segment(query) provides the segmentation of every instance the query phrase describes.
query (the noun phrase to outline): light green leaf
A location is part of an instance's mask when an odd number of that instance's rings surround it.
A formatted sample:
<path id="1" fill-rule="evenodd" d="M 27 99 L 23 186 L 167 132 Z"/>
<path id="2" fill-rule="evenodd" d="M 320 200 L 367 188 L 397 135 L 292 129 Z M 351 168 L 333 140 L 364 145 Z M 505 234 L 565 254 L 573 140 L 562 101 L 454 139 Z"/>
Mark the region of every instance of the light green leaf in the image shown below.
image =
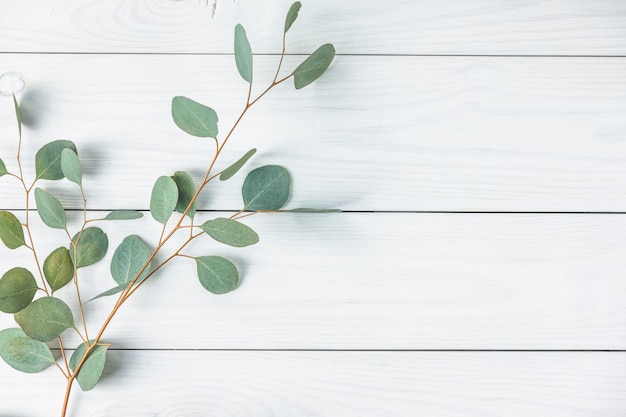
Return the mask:
<path id="1" fill-rule="evenodd" d="M 134 279 L 151 256 L 151 251 L 137 235 L 130 235 L 124 239 L 115 251 L 112 258 L 110 270 L 114 280 L 120 285 L 128 283 Z M 144 279 L 146 275 L 150 272 L 150 263 L 141 274 L 138 282 Z"/>
<path id="2" fill-rule="evenodd" d="M 284 28 L 284 33 L 287 33 L 290 28 L 297 18 L 298 16 L 299 11 L 302 5 L 299 1 L 292 4 L 287 14 L 287 15 Z"/>
<path id="3" fill-rule="evenodd" d="M 31 272 L 24 268 L 18 267 L 11 269 L 4 274 L 0 280 L 0 311 L 13 314 L 18 312 L 27 307 L 32 301 L 38 288 L 35 278 Z"/>
<path id="4" fill-rule="evenodd" d="M 150 209 L 152 217 L 161 224 L 166 224 L 178 203 L 178 188 L 172 177 L 161 176 L 156 181 L 152 191 L 150 205 Z"/>
<path id="5" fill-rule="evenodd" d="M 103 220 L 130 220 L 137 219 L 143 217 L 143 215 L 141 212 L 133 210 L 117 210 L 110 213 L 105 216 Z"/>
<path id="6" fill-rule="evenodd" d="M 43 266 L 43 272 L 46 280 L 50 286 L 53 292 L 65 286 L 72 280 L 74 273 L 74 268 L 69 249 L 65 247 L 59 247 L 50 253 L 50 254 L 45 260 Z"/>
<path id="7" fill-rule="evenodd" d="M 217 113 L 212 109 L 183 96 L 178 96 L 173 98 L 172 103 L 172 116 L 175 123 L 182 130 L 191 135 L 199 137 L 209 137 L 216 138 L 218 131 L 217 123 L 218 119 Z"/>
<path id="8" fill-rule="evenodd" d="M 86 302 L 90 302 L 92 301 L 100 298 L 117 294 L 125 290 L 130 285 L 130 281 L 126 283 L 122 284 L 114 287 L 101 293 Z"/>
<path id="9" fill-rule="evenodd" d="M 176 171 L 172 178 L 176 184 L 178 191 L 178 201 L 175 210 L 180 213 L 184 212 L 197 191 L 192 178 L 187 172 L 181 171 Z M 196 203 L 195 201 L 187 212 L 187 214 L 190 218 L 194 217 L 196 210 Z"/>
<path id="10" fill-rule="evenodd" d="M 226 218 L 217 218 L 205 222 L 201 227 L 205 233 L 217 241 L 234 247 L 243 247 L 255 244 L 259 241 L 259 237 L 256 232 L 246 225 L 234 220 Z"/>
<path id="11" fill-rule="evenodd" d="M 204 256 L 196 258 L 197 270 L 198 277 L 201 284 L 205 289 L 215 294 L 223 294 L 234 290 L 239 285 L 239 275 L 235 265 L 226 259 L 218 256 Z"/>
<path id="12" fill-rule="evenodd" d="M 236 174 L 245 164 L 256 152 L 256 148 L 253 148 L 247 152 L 247 153 L 234 163 L 223 171 L 220 175 L 219 180 L 223 181 L 227 180 Z"/>
<path id="13" fill-rule="evenodd" d="M 15 94 L 13 94 L 13 98 L 14 108 L 18 125 L 18 128 L 20 139 L 22 135 L 22 117 L 21 110 L 19 107 Z"/>
<path id="14" fill-rule="evenodd" d="M 245 179 L 242 189 L 242 194 L 244 202 L 244 210 L 256 211 L 259 210 L 278 210 L 285 204 L 289 196 L 291 182 L 289 173 L 284 167 L 273 165 L 267 165 L 256 169 L 250 172 Z"/>
<path id="15" fill-rule="evenodd" d="M 251 49 L 245 30 L 241 24 L 237 24 L 235 28 L 234 41 L 235 58 L 238 71 L 242 78 L 249 83 L 252 83 L 253 75 L 253 58 Z"/>
<path id="16" fill-rule="evenodd" d="M 37 152 L 35 157 L 36 179 L 61 180 L 64 176 L 61 164 L 61 156 L 64 149 L 68 148 L 76 153 L 76 147 L 73 142 L 65 140 L 56 140 L 45 145 Z"/>
<path id="17" fill-rule="evenodd" d="M 108 239 L 106 234 L 99 227 L 91 227 L 83 229 L 82 235 L 80 232 L 75 235 L 72 240 L 73 244 L 70 250 L 70 255 L 74 264 L 79 268 L 85 267 L 94 264 L 99 261 L 105 256 L 108 249 Z"/>
<path id="18" fill-rule="evenodd" d="M 0 158 L 0 177 L 4 175 L 8 174 L 8 171 L 4 162 Z"/>
<path id="19" fill-rule="evenodd" d="M 80 185 L 82 184 L 82 168 L 80 162 L 76 153 L 72 149 L 66 148 L 62 150 L 61 159 L 61 165 L 62 171 L 65 177 L 70 181 Z"/>
<path id="20" fill-rule="evenodd" d="M 76 377 L 76 379 L 80 387 L 84 391 L 88 391 L 94 389 L 103 372 L 106 360 L 106 355 L 108 347 L 104 345 L 97 345 L 91 352 L 83 364 Z M 82 342 L 76 349 L 69 361 L 70 369 L 74 372 L 87 352 L 87 346 Z"/>
<path id="21" fill-rule="evenodd" d="M 64 208 L 58 200 L 51 194 L 39 188 L 35 188 L 35 199 L 38 213 L 44 223 L 51 228 L 64 230 L 66 227 L 66 217 Z"/>
<path id="22" fill-rule="evenodd" d="M 17 248 L 25 244 L 23 227 L 19 220 L 10 212 L 6 211 L 0 211 L 0 238 L 7 247 L 11 249 Z"/>
<path id="23" fill-rule="evenodd" d="M 333 60 L 335 54 L 335 50 L 332 44 L 325 44 L 320 47 L 302 62 L 293 72 L 294 78 L 294 84 L 296 89 L 300 89 L 312 83 L 320 77 L 328 68 Z"/>
<path id="24" fill-rule="evenodd" d="M 0 357 L 8 364 L 16 370 L 26 373 L 36 373 L 42 371 L 55 363 L 55 360 L 49 348 L 45 343 L 31 339 L 20 328 L 11 328 L 0 331 Z"/>
<path id="25" fill-rule="evenodd" d="M 67 329 L 74 327 L 74 321 L 71 310 L 62 300 L 52 297 L 44 297 L 36 300 L 27 307 L 14 315 L 15 320 L 29 337 L 44 342 L 52 341 Z"/>

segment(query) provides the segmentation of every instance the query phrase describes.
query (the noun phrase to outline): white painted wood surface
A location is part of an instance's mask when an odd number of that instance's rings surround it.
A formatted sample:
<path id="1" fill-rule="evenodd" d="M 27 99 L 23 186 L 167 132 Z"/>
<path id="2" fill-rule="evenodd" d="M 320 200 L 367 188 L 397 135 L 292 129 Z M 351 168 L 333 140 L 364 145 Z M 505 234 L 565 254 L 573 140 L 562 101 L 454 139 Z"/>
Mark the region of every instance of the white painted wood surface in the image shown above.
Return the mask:
<path id="1" fill-rule="evenodd" d="M 106 337 L 114 346 L 103 383 L 90 393 L 74 392 L 71 417 L 178 416 L 620 416 L 626 414 L 626 279 L 626 4 L 622 1 L 349 1 L 306 1 L 288 42 L 291 53 L 306 54 L 322 43 L 332 41 L 340 54 L 325 77 L 302 92 L 283 85 L 253 110 L 229 145 L 223 167 L 252 147 L 260 148 L 247 170 L 271 162 L 288 166 L 295 180 L 290 206 L 337 207 L 349 212 L 319 215 L 290 214 L 254 216 L 245 221 L 262 235 L 259 246 L 238 250 L 213 244 L 194 244 L 189 253 L 231 256 L 245 277 L 239 290 L 217 298 L 200 289 L 192 262 L 183 260 L 163 271 L 125 306 Z M 279 51 L 282 20 L 290 1 L 219 0 L 213 19 L 210 2 L 192 0 L 8 1 L 0 14 L 0 74 L 17 70 L 27 83 L 19 98 L 25 114 L 25 166 L 32 167 L 34 151 L 50 140 L 64 138 L 76 141 L 86 170 L 85 182 L 92 216 L 113 208 L 147 209 L 151 185 L 158 176 L 187 168 L 197 180 L 205 170 L 210 142 L 184 136 L 170 120 L 170 99 L 184 94 L 216 108 L 225 131 L 243 105 L 246 89 L 235 70 L 231 52 L 233 24 L 243 22 L 255 52 L 255 80 L 270 79 Z M 52 368 L 39 375 L 21 375 L 3 364 L 0 368 L 0 417 L 57 416 L 64 387 L 62 377 Z M 212 187 L 198 219 L 207 219 L 239 208 L 242 175 Z M 0 97 L 0 156 L 12 169 L 17 135 L 10 99 Z M 138 222 L 106 224 L 112 249 L 128 234 L 137 233 L 152 243 L 161 231 L 148 216 Z M 85 269 L 84 295 L 93 295 L 112 286 L 106 263 Z M 0 178 L 0 209 L 13 209 L 22 217 L 23 200 L 10 177 Z M 45 184 L 69 208 L 81 207 L 76 188 L 62 182 Z M 0 248 L 1 270 L 31 262 L 24 251 Z M 63 234 L 41 228 L 36 241 L 44 251 L 61 245 Z M 104 299 L 88 305 L 89 324 L 98 326 L 112 300 Z M 0 328 L 13 326 L 11 316 L 0 316 Z M 289 55 L 285 63 L 293 68 L 303 57 Z M 75 226 L 79 212 L 69 215 Z"/>

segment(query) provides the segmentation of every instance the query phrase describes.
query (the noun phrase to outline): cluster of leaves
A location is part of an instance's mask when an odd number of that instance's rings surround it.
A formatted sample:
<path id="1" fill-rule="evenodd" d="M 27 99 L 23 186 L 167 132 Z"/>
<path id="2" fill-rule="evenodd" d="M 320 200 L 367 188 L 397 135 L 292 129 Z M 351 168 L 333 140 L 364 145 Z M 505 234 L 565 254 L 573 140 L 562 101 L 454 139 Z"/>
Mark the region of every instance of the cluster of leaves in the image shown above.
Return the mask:
<path id="1" fill-rule="evenodd" d="M 283 31 L 283 49 L 274 80 L 255 100 L 251 99 L 253 76 L 253 53 L 243 26 L 237 25 L 234 32 L 234 46 L 236 69 L 249 86 L 245 109 L 223 139 L 219 140 L 218 115 L 213 109 L 186 97 L 174 97 L 171 104 L 171 113 L 176 126 L 192 136 L 214 139 L 216 151 L 204 177 L 198 184 L 185 170 L 159 177 L 153 185 L 150 201 L 150 213 L 153 219 L 162 225 L 162 234 L 152 249 L 136 234 L 124 238 L 111 257 L 110 271 L 114 286 L 93 299 L 119 294 L 112 311 L 94 338 L 89 337 L 79 286 L 82 270 L 103 260 L 109 248 L 109 241 L 105 232 L 95 224 L 106 221 L 130 220 L 142 217 L 139 211 L 114 211 L 102 218 L 88 219 L 87 201 L 83 188 L 83 172 L 76 145 L 69 140 L 56 140 L 45 145 L 35 154 L 35 179 L 28 185 L 24 178 L 20 156 L 22 137 L 22 117 L 17 101 L 14 97 L 19 135 L 17 172 L 10 172 L 0 159 L 0 176 L 13 177 L 23 186 L 26 199 L 23 222 L 10 211 L 0 211 L 0 239 L 10 249 L 24 248 L 33 254 L 37 273 L 22 267 L 11 268 L 0 279 L 0 311 L 13 315 L 18 327 L 0 330 L 0 357 L 17 370 L 29 373 L 39 372 L 55 364 L 68 380 L 68 390 L 63 415 L 67 406 L 67 397 L 74 379 L 84 391 L 94 388 L 104 369 L 108 345 L 101 340 L 106 327 L 121 305 L 151 276 L 168 262 L 177 257 L 191 258 L 195 261 L 199 283 L 213 294 L 224 294 L 237 288 L 240 279 L 237 267 L 228 259 L 212 255 L 194 257 L 181 253 L 189 243 L 200 236 L 207 236 L 218 242 L 235 247 L 247 247 L 260 241 L 257 233 L 239 220 L 255 213 L 281 210 L 289 198 L 291 183 L 289 172 L 283 166 L 267 165 L 251 170 L 242 184 L 243 208 L 229 217 L 219 217 L 195 224 L 198 196 L 209 182 L 217 178 L 222 181 L 232 178 L 257 151 L 252 149 L 225 169 L 213 175 L 213 168 L 224 146 L 247 110 L 273 87 L 293 77 L 295 89 L 303 88 L 318 79 L 332 63 L 335 52 L 331 44 L 322 45 L 286 77 L 278 79 L 285 52 L 285 36 L 297 18 L 301 5 L 298 1 L 289 8 Z M 36 186 L 45 181 L 56 181 L 65 179 L 76 185 L 84 201 L 82 225 L 72 234 L 68 227 L 65 207 L 52 193 Z M 47 227 L 61 231 L 67 238 L 67 244 L 57 248 L 47 255 L 41 266 L 35 246 L 30 219 L 29 198 L 33 193 L 38 215 Z M 56 291 L 74 282 L 82 325 L 78 324 L 69 305 L 56 295 Z M 184 229 L 188 234 L 186 241 L 157 266 L 155 259 L 170 238 Z M 73 329 L 82 340 L 68 361 L 63 342 L 63 332 Z M 57 340 L 63 359 L 55 360 L 48 343 Z M 293 211 L 321 211 L 309 209 L 296 209 Z"/>

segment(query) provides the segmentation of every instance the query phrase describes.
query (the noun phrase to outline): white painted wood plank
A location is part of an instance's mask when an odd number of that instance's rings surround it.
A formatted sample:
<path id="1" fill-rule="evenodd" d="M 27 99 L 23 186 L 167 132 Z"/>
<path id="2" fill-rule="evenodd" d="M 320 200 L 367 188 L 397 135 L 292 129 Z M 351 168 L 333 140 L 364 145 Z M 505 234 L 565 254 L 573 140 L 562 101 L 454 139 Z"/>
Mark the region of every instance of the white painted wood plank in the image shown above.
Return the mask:
<path id="1" fill-rule="evenodd" d="M 145 352 L 113 351 L 108 358 L 110 366 L 96 390 L 84 393 L 77 389 L 72 400 L 70 417 L 150 417 L 207 416 L 218 417 L 251 416 L 269 417 L 306 416 L 349 416 L 374 417 L 426 415 L 436 417 L 470 416 L 481 417 L 525 417 L 532 415 L 551 417 L 577 417 L 618 416 L 626 413 L 626 355 L 622 353 L 527 353 L 321 352 Z M 22 375 L 2 364 L 0 368 L 0 389 L 3 393 L 2 417 L 27 417 L 57 415 L 64 389 L 63 379 L 54 368 L 40 375 Z"/>
<path id="2" fill-rule="evenodd" d="M 309 53 L 322 43 L 333 42 L 342 54 L 434 54 L 626 55 L 626 4 L 620 0 L 571 1 L 477 0 L 416 1 L 412 0 L 364 1 L 304 1 L 301 14 L 289 37 L 290 50 L 299 53 Z M 218 0 L 214 19 L 208 1 L 188 0 L 184 1 L 72 0 L 59 1 L 14 0 L 2 2 L 0 52 L 27 52 L 232 53 L 232 30 L 236 23 L 244 23 L 256 53 L 279 53 L 284 17 L 292 0 L 238 1 Z"/>
<path id="3" fill-rule="evenodd" d="M 259 246 L 235 250 L 206 240 L 194 242 L 187 253 L 193 255 L 223 255 L 235 261 L 243 277 L 241 287 L 228 295 L 214 296 L 204 291 L 197 280 L 194 261 L 182 258 L 167 268 L 125 305 L 111 325 L 105 339 L 119 348 L 316 349 L 626 349 L 623 258 L 626 251 L 626 215 L 352 214 L 343 213 L 322 215 L 283 214 L 252 217 L 247 222 L 262 236 Z M 153 246 L 161 230 L 153 220 L 145 219 L 136 223 L 122 222 L 106 225 L 110 240 L 109 258 L 124 236 L 137 233 Z M 82 271 L 82 294 L 86 300 L 114 286 L 107 261 Z M 33 264 L 26 250 L 0 249 L 4 269 Z M 88 304 L 87 313 L 92 328 L 101 324 L 115 300 L 104 299 Z M 36 234 L 37 248 L 45 254 L 65 242 L 59 231 Z M 14 326 L 11 316 L 1 315 L 0 328 Z M 58 295 L 76 304 L 70 288 L 61 291 Z M 70 332 L 69 347 L 79 344 Z M 197 221 L 209 218 L 205 213 Z"/>
<path id="4" fill-rule="evenodd" d="M 248 169 L 268 163 L 287 165 L 294 178 L 293 205 L 335 207 L 350 210 L 571 211 L 626 211 L 626 163 L 626 60 L 614 58 L 511 58 L 339 57 L 327 75 L 312 87 L 299 91 L 283 85 L 252 110 L 229 144 L 221 169 L 252 147 L 260 148 Z M 214 107 L 220 116 L 220 127 L 223 132 L 232 124 L 245 99 L 246 87 L 236 72 L 231 57 L 161 56 L 8 55 L 0 62 L 0 72 L 22 71 L 29 85 L 20 99 L 28 121 L 25 130 L 25 164 L 32 167 L 34 151 L 49 140 L 64 138 L 75 140 L 85 161 L 87 191 L 92 209 L 147 208 L 151 186 L 158 176 L 187 168 L 199 181 L 214 149 L 210 141 L 189 137 L 177 129 L 170 117 L 170 101 L 174 95 L 186 95 Z M 11 168 L 17 137 L 11 99 L 0 100 L 0 155 Z M 212 187 L 211 197 L 203 202 L 204 208 L 228 210 L 241 208 L 239 189 L 243 174 L 230 183 Z M 5 177 L 2 181 L 4 207 L 20 207 L 23 199 Z M 77 208 L 81 203 L 77 193 L 61 184 L 53 184 L 64 203 Z M 258 80 L 271 78 L 276 59 L 264 56 L 257 64 Z"/>

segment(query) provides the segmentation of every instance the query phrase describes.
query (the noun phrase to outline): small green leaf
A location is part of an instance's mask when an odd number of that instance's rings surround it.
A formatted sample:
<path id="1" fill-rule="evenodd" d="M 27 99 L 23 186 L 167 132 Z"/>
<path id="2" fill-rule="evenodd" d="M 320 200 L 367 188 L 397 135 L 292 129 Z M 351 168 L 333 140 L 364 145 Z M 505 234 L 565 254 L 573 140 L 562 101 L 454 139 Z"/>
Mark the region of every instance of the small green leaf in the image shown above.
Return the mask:
<path id="1" fill-rule="evenodd" d="M 234 247 L 243 247 L 255 244 L 259 241 L 259 237 L 256 232 L 246 225 L 234 220 L 226 218 L 217 218 L 205 222 L 201 227 L 205 233 L 217 241 Z"/>
<path id="2" fill-rule="evenodd" d="M 294 84 L 296 89 L 300 89 L 312 83 L 320 77 L 328 68 L 333 60 L 335 54 L 335 50 L 332 44 L 325 44 L 320 47 L 302 62 L 293 72 L 294 78 Z"/>
<path id="3" fill-rule="evenodd" d="M 178 203 L 178 188 L 175 182 L 171 177 L 161 176 L 156 181 L 152 191 L 150 203 L 150 209 L 152 217 L 161 224 L 167 223 Z"/>
<path id="4" fill-rule="evenodd" d="M 0 177 L 4 175 L 8 174 L 8 172 L 5 163 L 0 158 Z"/>
<path id="5" fill-rule="evenodd" d="M 65 247 L 59 247 L 50 253 L 43 263 L 43 272 L 46 280 L 50 286 L 53 292 L 65 286 L 72 280 L 74 273 L 74 268 L 69 249 Z"/>
<path id="6" fill-rule="evenodd" d="M 29 337 L 19 328 L 11 328 L 0 331 L 0 357 L 8 364 L 16 370 L 26 373 L 36 373 L 42 371 L 55 363 L 55 360 L 48 346 L 43 342 L 34 340 Z"/>
<path id="7" fill-rule="evenodd" d="M 82 183 L 82 168 L 80 162 L 76 153 L 72 149 L 66 148 L 62 150 L 61 159 L 61 165 L 62 171 L 65 177 L 70 181 L 79 185 L 83 184 Z"/>
<path id="8" fill-rule="evenodd" d="M 223 294 L 234 290 L 239 285 L 239 275 L 235 265 L 226 259 L 218 256 L 205 256 L 196 258 L 197 270 L 198 277 L 202 286 L 213 294 Z"/>
<path id="9" fill-rule="evenodd" d="M 103 220 L 130 220 L 137 219 L 143 217 L 143 213 L 133 210 L 117 210 L 110 213 L 105 216 Z"/>
<path id="10" fill-rule="evenodd" d="M 48 226 L 55 229 L 66 229 L 66 218 L 65 211 L 61 203 L 51 194 L 39 188 L 35 188 L 35 199 L 38 213 L 44 223 Z"/>
<path id="11" fill-rule="evenodd" d="M 243 79 L 249 83 L 252 83 L 253 75 L 253 58 L 251 49 L 245 30 L 241 24 L 237 24 L 235 28 L 234 45 L 236 65 L 239 73 Z"/>
<path id="12" fill-rule="evenodd" d="M 15 94 L 13 94 L 13 98 L 14 108 L 18 125 L 18 128 L 20 139 L 22 135 L 22 117 L 21 110 L 19 107 Z"/>
<path id="13" fill-rule="evenodd" d="M 256 152 L 256 148 L 253 148 L 247 152 L 247 153 L 234 163 L 223 171 L 220 175 L 219 180 L 223 181 L 227 180 L 236 174 L 245 164 Z"/>
<path id="14" fill-rule="evenodd" d="M 36 179 L 61 180 L 64 176 L 61 164 L 61 156 L 64 149 L 68 148 L 76 153 L 76 147 L 73 142 L 65 140 L 56 140 L 45 145 L 37 152 L 35 157 Z"/>
<path id="15" fill-rule="evenodd" d="M 114 280 L 121 285 L 131 282 L 141 270 L 144 265 L 149 259 L 151 255 L 151 251 L 137 235 L 130 235 L 124 239 L 115 251 L 112 258 L 110 270 Z M 146 275 L 150 272 L 150 263 L 141 274 L 138 282 L 144 279 Z"/>
<path id="16" fill-rule="evenodd" d="M 289 173 L 284 167 L 273 165 L 267 165 L 256 169 L 250 172 L 245 179 L 242 189 L 242 194 L 244 202 L 244 209 L 253 211 L 262 210 L 278 210 L 285 204 L 289 196 L 291 182 Z"/>
<path id="17" fill-rule="evenodd" d="M 122 284 L 105 291 L 101 293 L 87 301 L 88 302 L 104 297 L 113 295 L 121 292 L 125 290 L 130 285 L 130 281 L 126 283 Z"/>
<path id="18" fill-rule="evenodd" d="M 290 28 L 297 18 L 298 16 L 299 11 L 302 5 L 299 1 L 292 4 L 287 14 L 287 15 L 284 28 L 284 33 L 287 33 Z"/>
<path id="19" fill-rule="evenodd" d="M 187 172 L 181 171 L 176 171 L 172 178 L 176 184 L 178 191 L 178 201 L 175 210 L 180 213 L 184 212 L 191 201 L 195 194 L 196 190 L 192 177 Z M 194 217 L 196 210 L 196 203 L 195 201 L 187 212 L 187 214 L 190 218 Z"/>
<path id="20" fill-rule="evenodd" d="M 13 314 L 18 312 L 27 307 L 32 301 L 38 288 L 35 278 L 31 272 L 24 268 L 18 267 L 11 269 L 4 274 L 0 280 L 0 311 Z"/>
<path id="21" fill-rule="evenodd" d="M 175 123 L 182 130 L 191 135 L 199 137 L 209 137 L 216 138 L 218 131 L 218 117 L 215 111 L 209 107 L 203 105 L 183 96 L 178 96 L 173 98 L 172 103 L 172 116 Z"/>
<path id="22" fill-rule="evenodd" d="M 44 297 L 36 300 L 27 307 L 14 315 L 15 320 L 29 337 L 44 342 L 52 341 L 67 329 L 74 327 L 74 321 L 71 310 L 62 300 L 52 297 Z"/>
<path id="23" fill-rule="evenodd" d="M 0 238 L 7 247 L 11 249 L 17 248 L 25 244 L 23 227 L 19 220 L 10 212 L 6 211 L 0 211 Z"/>
<path id="24" fill-rule="evenodd" d="M 97 345 L 91 352 L 83 364 L 76 377 L 76 379 L 80 387 L 84 391 L 88 391 L 94 389 L 102 374 L 106 360 L 106 355 L 108 347 L 104 345 Z M 87 346 L 82 342 L 76 349 L 69 361 L 70 368 L 73 372 L 77 368 L 87 351 Z"/>
<path id="25" fill-rule="evenodd" d="M 84 229 L 82 233 L 78 233 L 73 237 L 72 242 L 73 244 L 70 250 L 70 255 L 74 264 L 79 268 L 85 267 L 94 264 L 99 261 L 105 256 L 108 249 L 108 239 L 106 234 L 99 227 L 90 227 Z"/>

